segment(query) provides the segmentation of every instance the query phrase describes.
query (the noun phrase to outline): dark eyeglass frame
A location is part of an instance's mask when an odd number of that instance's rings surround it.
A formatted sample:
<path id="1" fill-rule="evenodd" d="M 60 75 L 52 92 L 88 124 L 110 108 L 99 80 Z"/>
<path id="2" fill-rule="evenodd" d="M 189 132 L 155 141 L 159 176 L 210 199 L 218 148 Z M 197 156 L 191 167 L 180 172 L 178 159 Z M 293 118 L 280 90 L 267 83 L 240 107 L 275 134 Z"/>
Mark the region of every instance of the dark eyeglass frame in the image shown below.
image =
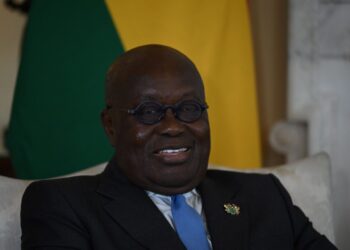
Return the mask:
<path id="1" fill-rule="evenodd" d="M 142 102 L 132 109 L 122 109 L 120 110 L 125 111 L 129 114 L 134 116 L 140 123 L 148 125 L 152 125 L 157 123 L 161 121 L 165 116 L 167 110 L 170 108 L 175 118 L 182 122 L 191 123 L 196 121 L 201 118 L 203 112 L 209 108 L 207 104 L 203 104 L 195 100 L 185 100 L 173 105 L 164 105 L 157 102 L 151 101 Z M 196 106 L 199 110 L 200 111 L 197 116 L 193 117 L 193 119 L 184 119 L 184 117 L 179 116 L 179 111 L 181 107 L 185 104 L 192 104 Z M 148 121 L 144 119 L 142 119 L 142 115 L 140 113 L 142 108 L 144 108 L 147 104 L 151 104 L 157 106 L 158 106 L 157 110 L 159 114 L 157 118 L 151 121 Z M 110 108 L 112 107 L 108 107 L 106 108 Z"/>

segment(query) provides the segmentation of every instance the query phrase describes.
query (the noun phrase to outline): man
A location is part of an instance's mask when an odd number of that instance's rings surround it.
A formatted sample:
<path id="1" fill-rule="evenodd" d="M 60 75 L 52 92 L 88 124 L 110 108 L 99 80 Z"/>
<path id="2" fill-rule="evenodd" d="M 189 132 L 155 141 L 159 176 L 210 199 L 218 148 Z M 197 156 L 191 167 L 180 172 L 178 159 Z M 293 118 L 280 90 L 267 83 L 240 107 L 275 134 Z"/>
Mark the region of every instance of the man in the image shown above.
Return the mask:
<path id="1" fill-rule="evenodd" d="M 327 239 L 316 232 L 309 221 L 298 208 L 294 207 L 288 194 L 276 178 L 270 175 L 244 174 L 210 170 L 206 172 L 210 148 L 210 137 L 207 108 L 202 80 L 195 66 L 186 56 L 171 48 L 159 45 L 146 45 L 129 51 L 117 59 L 108 72 L 106 87 L 106 107 L 101 115 L 104 128 L 111 144 L 115 149 L 115 155 L 102 174 L 95 176 L 85 176 L 56 180 L 36 182 L 29 186 L 23 198 L 21 219 L 22 227 L 22 249 L 157 249 L 161 250 L 184 249 L 336 249 Z"/>

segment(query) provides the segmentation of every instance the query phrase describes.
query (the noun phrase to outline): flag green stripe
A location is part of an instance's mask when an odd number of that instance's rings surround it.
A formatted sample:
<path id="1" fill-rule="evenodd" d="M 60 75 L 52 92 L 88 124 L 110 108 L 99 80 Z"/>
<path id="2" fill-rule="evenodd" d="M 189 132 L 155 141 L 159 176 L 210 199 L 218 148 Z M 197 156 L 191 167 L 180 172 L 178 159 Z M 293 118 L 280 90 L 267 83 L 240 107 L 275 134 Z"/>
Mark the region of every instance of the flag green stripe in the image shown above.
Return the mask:
<path id="1" fill-rule="evenodd" d="M 108 160 L 112 153 L 112 149 L 108 143 L 99 120 L 99 114 L 103 106 L 104 76 L 109 65 L 114 59 L 119 54 L 124 50 L 103 0 L 64 0 L 58 1 L 34 0 L 31 7 L 23 45 L 21 62 L 16 87 L 7 141 L 17 176 L 21 178 L 44 178 L 69 173 Z"/>

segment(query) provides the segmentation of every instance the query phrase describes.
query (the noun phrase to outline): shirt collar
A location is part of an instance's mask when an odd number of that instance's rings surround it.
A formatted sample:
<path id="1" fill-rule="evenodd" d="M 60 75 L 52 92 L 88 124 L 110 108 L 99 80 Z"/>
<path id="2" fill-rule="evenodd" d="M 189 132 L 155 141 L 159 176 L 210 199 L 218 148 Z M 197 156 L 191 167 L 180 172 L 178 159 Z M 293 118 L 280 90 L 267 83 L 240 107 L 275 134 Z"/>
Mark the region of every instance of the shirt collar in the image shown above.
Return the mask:
<path id="1" fill-rule="evenodd" d="M 171 195 L 165 195 L 159 194 L 146 190 L 146 194 L 147 193 L 149 197 L 154 197 L 154 196 L 162 199 L 166 199 L 167 201 L 167 199 L 171 200 Z M 200 197 L 200 196 L 197 190 L 196 189 L 192 189 L 191 191 L 181 194 L 187 199 L 189 199 L 189 198 L 194 196 L 195 197 Z"/>

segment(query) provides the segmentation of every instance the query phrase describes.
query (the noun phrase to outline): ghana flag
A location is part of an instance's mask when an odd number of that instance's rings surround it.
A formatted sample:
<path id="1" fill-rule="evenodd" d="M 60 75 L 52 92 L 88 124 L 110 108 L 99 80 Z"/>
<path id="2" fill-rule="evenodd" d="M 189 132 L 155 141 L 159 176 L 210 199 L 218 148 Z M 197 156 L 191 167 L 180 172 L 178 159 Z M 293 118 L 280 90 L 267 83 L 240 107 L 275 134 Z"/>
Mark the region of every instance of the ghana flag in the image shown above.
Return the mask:
<path id="1" fill-rule="evenodd" d="M 108 143 L 99 120 L 99 115 L 104 106 L 104 77 L 108 67 L 118 55 L 124 51 L 140 45 L 154 43 L 168 45 L 181 51 L 192 59 L 199 69 L 204 79 L 210 116 L 212 139 L 211 163 L 229 166 L 247 167 L 260 166 L 260 146 L 254 68 L 250 27 L 246 0 L 218 0 L 214 1 L 190 0 L 165 1 L 159 0 L 109 0 L 105 1 L 99 0 L 33 0 L 31 6 L 23 41 L 21 61 L 17 80 L 7 141 L 11 157 L 17 176 L 21 178 L 44 178 L 65 174 L 107 161 L 114 151 Z"/>

